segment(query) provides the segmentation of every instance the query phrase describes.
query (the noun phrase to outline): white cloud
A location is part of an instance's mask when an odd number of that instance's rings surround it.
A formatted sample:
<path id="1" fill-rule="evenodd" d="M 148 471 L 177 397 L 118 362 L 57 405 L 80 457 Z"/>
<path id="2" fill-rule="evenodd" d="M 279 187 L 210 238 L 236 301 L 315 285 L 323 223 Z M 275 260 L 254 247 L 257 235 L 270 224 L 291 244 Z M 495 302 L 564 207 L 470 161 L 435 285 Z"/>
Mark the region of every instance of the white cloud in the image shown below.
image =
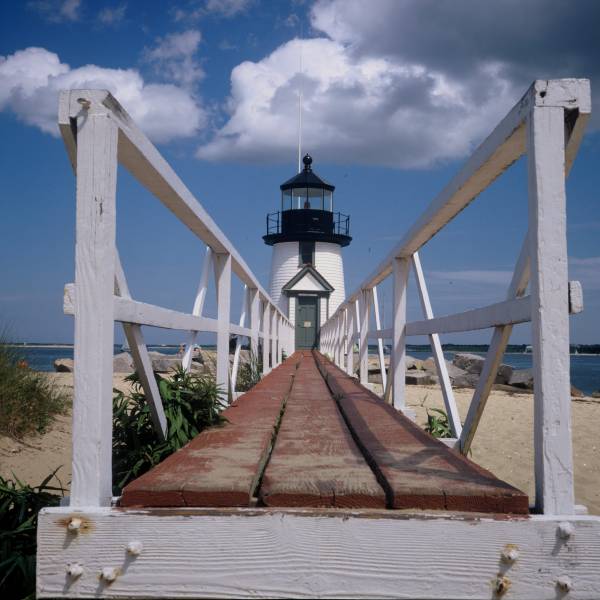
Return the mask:
<path id="1" fill-rule="evenodd" d="M 56 23 L 66 21 L 75 21 L 79 20 L 80 16 L 81 0 L 33 0 L 27 3 L 28 8 L 37 12 L 40 16 L 48 21 Z"/>
<path id="2" fill-rule="evenodd" d="M 206 11 L 209 13 L 221 15 L 227 17 L 231 17 L 243 12 L 248 8 L 252 1 L 253 0 L 206 0 L 205 7 Z"/>
<path id="3" fill-rule="evenodd" d="M 98 14 L 98 19 L 100 23 L 106 26 L 114 26 L 122 22 L 125 16 L 127 5 L 126 3 L 121 4 L 121 5 L 113 7 L 106 7 L 101 10 Z"/>
<path id="4" fill-rule="evenodd" d="M 304 76 L 299 75 L 300 41 L 289 41 L 258 62 L 243 62 L 231 72 L 231 94 L 227 104 L 229 119 L 197 153 L 201 158 L 212 160 L 267 161 L 292 160 L 297 136 L 297 93 L 301 80 L 304 84 L 304 137 L 307 147 L 318 159 L 409 168 L 426 167 L 466 157 L 519 99 L 534 78 L 593 76 L 599 69 L 600 38 L 594 25 L 600 15 L 600 3 L 584 0 L 577 3 L 589 17 L 581 21 L 568 3 L 549 3 L 545 0 L 529 0 L 525 9 L 521 0 L 505 0 L 493 3 L 458 0 L 443 2 L 432 0 L 380 0 L 366 4 L 363 0 L 317 0 L 309 10 L 313 32 L 320 36 L 303 41 Z"/>
<path id="5" fill-rule="evenodd" d="M 144 132 L 156 142 L 164 142 L 177 138 L 193 136 L 204 125 L 206 118 L 204 110 L 189 92 L 170 84 L 146 84 L 138 71 L 131 69 L 112 69 L 91 65 L 74 68 L 60 61 L 58 55 L 43 48 L 31 47 L 0 58 L 0 110 L 10 110 L 22 121 L 53 135 L 58 135 L 57 120 L 58 94 L 60 90 L 72 88 L 86 88 L 109 89 Z"/>
<path id="6" fill-rule="evenodd" d="M 231 77 L 231 95 L 228 102 L 229 119 L 212 140 L 198 150 L 198 157 L 210 160 L 280 161 L 293 159 L 297 137 L 298 91 L 303 87 L 303 136 L 307 150 L 313 152 L 319 160 L 365 163 L 405 167 L 425 167 L 434 162 L 466 155 L 475 140 L 479 140 L 518 94 L 501 79 L 488 74 L 495 93 L 477 107 L 469 103 L 461 86 L 444 76 L 417 64 L 403 64 L 383 58 L 355 57 L 345 45 L 330 39 L 291 40 L 259 62 L 244 62 L 233 69 Z M 300 75 L 300 55 L 302 51 L 304 68 Z"/>
<path id="7" fill-rule="evenodd" d="M 180 33 L 174 33 L 158 39 L 156 47 L 144 49 L 143 59 L 154 66 L 156 73 L 161 75 L 165 79 L 176 83 L 188 88 L 192 88 L 196 84 L 204 77 L 204 73 L 195 57 L 201 40 L 201 33 L 197 30 L 190 30 Z"/>

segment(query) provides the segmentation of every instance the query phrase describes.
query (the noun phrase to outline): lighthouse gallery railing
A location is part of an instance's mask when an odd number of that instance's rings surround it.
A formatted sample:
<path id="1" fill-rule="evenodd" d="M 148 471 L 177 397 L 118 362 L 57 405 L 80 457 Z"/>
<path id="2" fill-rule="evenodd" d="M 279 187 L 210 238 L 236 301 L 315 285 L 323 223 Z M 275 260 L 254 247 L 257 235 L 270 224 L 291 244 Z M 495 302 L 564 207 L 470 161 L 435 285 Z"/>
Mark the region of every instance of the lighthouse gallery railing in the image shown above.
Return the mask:
<path id="1" fill-rule="evenodd" d="M 382 262 L 321 328 L 321 346 L 341 368 L 354 373 L 354 343 L 359 341 L 359 373 L 362 384 L 368 383 L 368 340 L 377 339 L 385 398 L 400 410 L 405 410 L 405 340 L 406 336 L 429 335 L 451 429 L 462 452 L 468 453 L 514 324 L 531 321 L 534 382 L 534 452 L 537 508 L 547 514 L 574 514 L 574 508 L 569 369 L 569 313 L 582 311 L 581 287 L 578 282 L 568 282 L 567 265 L 565 176 L 569 173 L 591 111 L 590 86 L 587 80 L 565 79 L 534 82 L 528 91 L 473 154 L 462 169 L 448 184 Z M 523 154 L 527 154 L 528 164 L 529 227 L 504 301 L 467 312 L 434 318 L 417 251 Z M 473 330 L 493 328 L 489 349 L 465 421 L 462 425 L 453 395 L 438 334 Z M 392 328 L 381 329 L 376 286 L 390 275 L 393 279 Z M 422 321 L 406 322 L 407 281 L 411 265 L 414 271 L 424 316 Z M 391 340 L 392 350 L 387 378 L 383 359 L 383 339 Z M 376 330 L 369 331 L 369 316 L 371 304 L 375 310 Z M 529 283 L 530 295 L 525 295 Z"/>
<path id="2" fill-rule="evenodd" d="M 267 372 L 282 361 L 282 352 L 293 352 L 293 329 L 287 317 L 278 309 L 236 249 L 152 144 L 110 93 L 99 90 L 71 90 L 60 93 L 59 125 L 76 178 L 76 228 L 75 283 L 65 287 L 65 312 L 75 316 L 73 430 L 73 473 L 70 506 L 108 506 L 111 501 L 112 390 L 114 321 L 122 323 L 158 432 L 164 436 L 167 424 L 141 329 L 142 325 L 188 331 L 190 336 L 183 362 L 185 368 L 190 366 L 192 347 L 199 332 L 215 332 L 217 340 L 216 382 L 224 389 L 234 392 L 241 337 L 249 337 L 253 353 L 258 353 L 259 337 L 262 341 L 263 370 Z M 197 294 L 190 313 L 183 313 L 136 301 L 130 295 L 116 245 L 116 199 L 118 162 L 122 165 L 207 246 Z M 231 286 L 233 272 L 245 285 L 244 303 L 239 323 L 231 323 Z M 214 269 L 218 317 L 210 319 L 202 314 L 210 273 Z M 229 349 L 231 333 L 239 336 L 230 373 Z"/>

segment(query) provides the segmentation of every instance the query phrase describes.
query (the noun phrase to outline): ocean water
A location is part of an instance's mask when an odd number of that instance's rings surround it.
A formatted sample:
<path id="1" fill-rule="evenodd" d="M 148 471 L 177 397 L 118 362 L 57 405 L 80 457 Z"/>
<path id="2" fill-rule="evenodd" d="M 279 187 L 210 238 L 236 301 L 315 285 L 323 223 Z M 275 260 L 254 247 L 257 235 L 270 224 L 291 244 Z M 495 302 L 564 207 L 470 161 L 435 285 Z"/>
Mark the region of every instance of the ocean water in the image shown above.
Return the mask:
<path id="1" fill-rule="evenodd" d="M 594 355 L 572 354 L 570 358 L 570 369 L 571 383 L 588 395 L 595 391 L 600 390 L 600 355 Z M 24 346 L 15 348 L 18 355 L 27 361 L 31 368 L 41 371 L 54 371 L 53 361 L 58 358 L 73 358 L 73 347 L 37 346 Z M 503 362 L 517 369 L 526 369 L 532 367 L 532 355 L 523 353 L 505 353 Z M 149 346 L 149 350 L 161 352 L 167 354 L 177 354 L 178 346 Z M 416 358 L 425 359 L 432 355 L 430 351 L 414 351 L 408 350 L 407 354 Z M 451 360 L 456 352 L 444 352 L 446 359 Z M 115 346 L 115 354 L 122 351 L 121 346 Z M 370 353 L 375 353 L 375 347 L 370 347 Z M 485 355 L 478 352 L 469 352 L 474 354 Z"/>

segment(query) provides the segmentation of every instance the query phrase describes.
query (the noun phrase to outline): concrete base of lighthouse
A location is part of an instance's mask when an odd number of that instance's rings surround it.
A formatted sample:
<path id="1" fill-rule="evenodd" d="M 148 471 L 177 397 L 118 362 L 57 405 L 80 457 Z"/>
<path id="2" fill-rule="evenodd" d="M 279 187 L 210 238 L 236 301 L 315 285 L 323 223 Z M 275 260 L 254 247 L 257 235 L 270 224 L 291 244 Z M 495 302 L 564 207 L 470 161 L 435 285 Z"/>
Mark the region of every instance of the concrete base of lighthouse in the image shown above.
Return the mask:
<path id="1" fill-rule="evenodd" d="M 306 264 L 301 262 L 299 241 L 274 243 L 272 258 L 270 292 L 272 298 L 295 326 L 300 327 L 313 322 L 309 319 L 297 324 L 297 314 L 311 314 L 306 305 L 311 303 L 306 299 L 314 296 L 317 309 L 318 320 L 317 327 L 317 341 L 319 328 L 344 300 L 345 296 L 343 261 L 339 244 L 324 242 L 315 242 L 313 262 L 308 270 Z M 304 332 L 297 332 L 296 338 L 297 347 L 304 347 Z"/>

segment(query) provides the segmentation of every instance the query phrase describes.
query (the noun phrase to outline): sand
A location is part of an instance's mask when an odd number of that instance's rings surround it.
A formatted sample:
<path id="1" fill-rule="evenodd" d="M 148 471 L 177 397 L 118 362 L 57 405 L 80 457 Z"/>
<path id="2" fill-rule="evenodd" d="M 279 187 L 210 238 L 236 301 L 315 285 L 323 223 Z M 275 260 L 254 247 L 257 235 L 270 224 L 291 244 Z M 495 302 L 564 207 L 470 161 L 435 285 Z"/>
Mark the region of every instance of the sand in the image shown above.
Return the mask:
<path id="1" fill-rule="evenodd" d="M 491 394 L 472 447 L 471 459 L 493 472 L 497 476 L 527 493 L 533 500 L 534 493 L 533 470 L 533 396 L 529 394 L 516 394 L 495 390 Z M 71 477 L 71 420 L 68 414 L 58 417 L 46 434 L 25 439 L 24 443 L 0 436 L 0 476 L 9 477 L 14 472 L 20 480 L 37 485 L 53 470 L 60 466 L 59 477 L 67 488 Z M 590 514 L 600 514 L 600 439 L 597 433 L 600 422 L 600 400 L 584 398 L 572 400 L 573 447 L 575 468 L 575 495 L 577 504 L 585 505 Z M 407 405 L 416 411 L 417 422 L 423 427 L 427 420 L 427 408 L 443 407 L 441 392 L 436 386 L 407 386 Z M 462 419 L 466 416 L 473 390 L 455 390 L 457 402 Z M 49 376 L 68 391 L 72 389 L 72 373 L 56 373 Z M 122 375 L 114 375 L 114 386 L 123 389 L 127 387 Z"/>

